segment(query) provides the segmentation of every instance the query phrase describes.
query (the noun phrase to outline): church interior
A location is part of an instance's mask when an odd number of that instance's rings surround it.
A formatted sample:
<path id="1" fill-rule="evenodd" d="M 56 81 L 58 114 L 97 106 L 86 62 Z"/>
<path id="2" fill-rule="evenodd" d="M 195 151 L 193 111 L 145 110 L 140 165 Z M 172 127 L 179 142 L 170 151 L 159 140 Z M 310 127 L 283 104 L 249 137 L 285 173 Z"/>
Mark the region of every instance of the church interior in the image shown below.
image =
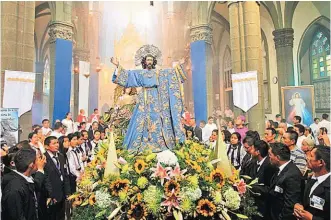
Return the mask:
<path id="1" fill-rule="evenodd" d="M 1 86 L 3 95 L 4 76 L 5 70 L 36 72 L 36 78 L 32 109 L 20 117 L 20 124 L 23 130 L 22 136 L 26 137 L 30 126 L 48 118 L 52 121 L 64 118 L 64 112 L 72 112 L 75 119 L 83 105 L 88 115 L 92 113 L 94 108 L 99 108 L 102 114 L 114 105 L 115 84 L 110 80 L 115 69 L 110 62 L 110 57 L 118 57 L 122 66 L 129 69 L 134 67 L 134 54 L 143 44 L 153 44 L 161 49 L 163 56 L 162 68 L 171 67 L 181 59 L 185 60 L 184 67 L 188 78 L 184 85 L 185 105 L 190 112 L 195 112 L 207 117 L 211 115 L 214 108 L 219 108 L 224 111 L 226 107 L 237 111 L 233 104 L 231 74 L 256 70 L 258 74 L 258 91 L 259 103 L 247 113 L 251 125 L 260 131 L 264 129 L 265 116 L 270 119 L 282 111 L 281 86 L 314 85 L 315 114 L 330 113 L 330 79 L 331 73 L 330 40 L 330 3 L 319 1 L 256 1 L 247 2 L 233 1 L 143 1 L 139 2 L 57 1 L 9 1 L 1 3 L 1 69 L 2 77 Z"/>

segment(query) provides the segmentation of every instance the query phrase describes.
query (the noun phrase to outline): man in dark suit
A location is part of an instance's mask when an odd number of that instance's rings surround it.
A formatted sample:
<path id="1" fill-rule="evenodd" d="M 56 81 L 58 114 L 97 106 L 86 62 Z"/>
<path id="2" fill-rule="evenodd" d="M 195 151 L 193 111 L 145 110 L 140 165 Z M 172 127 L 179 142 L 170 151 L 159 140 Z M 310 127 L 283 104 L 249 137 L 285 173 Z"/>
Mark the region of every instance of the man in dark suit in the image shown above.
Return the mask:
<path id="1" fill-rule="evenodd" d="M 290 159 L 291 152 L 287 146 L 281 143 L 274 143 L 269 150 L 269 154 L 270 162 L 277 167 L 279 171 L 275 173 L 271 179 L 270 187 L 269 188 L 266 203 L 267 207 L 266 210 L 266 219 L 271 220 L 296 220 L 293 214 L 294 203 L 295 204 L 299 202 L 301 197 L 301 193 L 302 175 L 300 171 L 297 167 Z"/>
<path id="2" fill-rule="evenodd" d="M 251 150 L 254 144 L 254 138 L 250 136 L 246 136 L 243 141 L 243 145 L 246 152 L 246 154 L 243 159 L 242 162 L 241 166 L 240 175 L 246 175 L 252 177 L 254 174 L 254 169 L 253 167 L 256 162 L 256 159 L 253 158 L 251 154 Z"/>
<path id="3" fill-rule="evenodd" d="M 254 185 L 252 191 L 260 195 L 254 195 L 255 202 L 258 208 L 258 210 L 264 217 L 266 214 L 266 207 L 265 202 L 270 184 L 271 178 L 277 171 L 276 167 L 270 164 L 270 160 L 268 156 L 269 146 L 266 142 L 262 140 L 257 140 L 253 145 L 250 152 L 255 160 L 254 165 L 251 169 L 252 169 L 252 179 L 258 178 L 258 183 Z M 253 219 L 264 219 L 255 215 Z"/>
<path id="4" fill-rule="evenodd" d="M 65 162 L 64 156 L 58 152 L 59 146 L 57 138 L 53 136 L 50 136 L 45 139 L 44 145 L 47 150 L 45 154 L 47 161 L 45 168 L 46 182 L 46 187 L 48 194 L 48 201 L 47 201 L 49 209 L 48 212 L 48 219 L 60 220 L 65 219 L 65 202 L 66 198 L 70 195 L 70 186 L 68 177 L 67 173 L 65 169 L 67 169 Z"/>
<path id="5" fill-rule="evenodd" d="M 303 195 L 303 200 L 301 204 L 296 204 L 294 208 L 294 214 L 298 219 L 307 220 L 330 220 L 330 147 L 319 146 L 311 151 L 311 157 L 308 158 L 308 166 L 314 173 L 312 177 L 308 181 L 305 188 Z"/>
<path id="6" fill-rule="evenodd" d="M 194 135 L 194 136 L 198 138 L 201 143 L 202 139 L 202 129 L 198 126 L 196 124 L 195 118 L 192 118 L 191 121 L 191 126 L 193 127 Z"/>
<path id="7" fill-rule="evenodd" d="M 19 150 L 14 157 L 15 169 L 17 170 L 13 169 L 7 174 L 3 177 L 1 185 L 2 189 L 2 210 L 1 215 L 2 219 L 11 220 L 25 219 L 34 220 L 38 220 L 38 204 L 37 200 L 35 187 L 39 186 L 34 184 L 34 179 L 30 176 L 38 170 L 43 167 L 44 163 L 44 158 L 37 158 L 35 150 L 29 147 Z M 39 182 L 43 182 L 44 175 L 42 170 L 41 170 L 35 174 Z"/>

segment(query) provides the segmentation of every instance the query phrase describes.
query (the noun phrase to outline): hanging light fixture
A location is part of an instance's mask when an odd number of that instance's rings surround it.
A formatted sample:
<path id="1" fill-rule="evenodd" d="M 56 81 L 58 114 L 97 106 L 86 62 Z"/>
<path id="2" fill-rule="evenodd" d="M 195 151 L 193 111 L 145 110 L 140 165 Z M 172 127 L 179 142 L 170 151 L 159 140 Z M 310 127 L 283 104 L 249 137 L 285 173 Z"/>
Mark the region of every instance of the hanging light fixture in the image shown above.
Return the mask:
<path id="1" fill-rule="evenodd" d="M 102 68 L 98 65 L 96 68 L 96 72 L 99 73 L 100 72 Z"/>
<path id="2" fill-rule="evenodd" d="M 74 73 L 77 74 L 79 74 L 79 68 L 77 67 L 74 68 Z"/>
<path id="3" fill-rule="evenodd" d="M 83 74 L 86 78 L 89 78 L 90 74 L 89 72 L 85 72 L 87 73 Z"/>

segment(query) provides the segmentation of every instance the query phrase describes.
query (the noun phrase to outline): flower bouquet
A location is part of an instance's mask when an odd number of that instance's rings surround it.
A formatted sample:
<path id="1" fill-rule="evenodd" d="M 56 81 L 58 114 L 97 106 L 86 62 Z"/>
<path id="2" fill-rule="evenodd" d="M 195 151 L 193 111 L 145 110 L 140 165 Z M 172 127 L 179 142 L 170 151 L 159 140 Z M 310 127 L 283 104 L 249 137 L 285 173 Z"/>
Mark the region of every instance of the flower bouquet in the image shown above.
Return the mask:
<path id="1" fill-rule="evenodd" d="M 200 144 L 189 141 L 171 151 L 167 150 L 157 154 L 148 149 L 141 152 L 132 152 L 122 149 L 120 141 L 116 142 L 118 159 L 115 164 L 119 169 L 119 175 L 113 175 L 103 176 L 108 150 L 107 143 L 102 144 L 95 158 L 87 167 L 84 174 L 78 183 L 78 191 L 69 198 L 73 201 L 74 210 L 73 219 L 97 219 L 128 219 L 132 220 L 139 219 L 233 219 L 233 217 L 240 219 L 249 219 L 251 214 L 256 214 L 256 209 L 245 215 L 238 213 L 243 210 L 241 206 L 247 195 L 248 189 L 255 181 L 249 185 L 245 184 L 244 180 L 239 178 L 239 172 L 234 169 L 231 176 L 226 177 L 221 168 L 216 168 L 210 158 L 213 154 L 212 150 Z"/>

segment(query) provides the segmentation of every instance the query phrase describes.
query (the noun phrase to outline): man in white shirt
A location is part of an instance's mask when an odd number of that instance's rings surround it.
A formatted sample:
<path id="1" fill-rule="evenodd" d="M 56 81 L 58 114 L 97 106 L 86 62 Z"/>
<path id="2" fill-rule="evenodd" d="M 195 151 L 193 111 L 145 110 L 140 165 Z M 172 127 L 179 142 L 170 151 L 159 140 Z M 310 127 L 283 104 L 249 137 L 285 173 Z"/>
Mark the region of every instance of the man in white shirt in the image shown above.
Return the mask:
<path id="1" fill-rule="evenodd" d="M 54 130 L 50 135 L 50 136 L 54 136 L 58 138 L 62 136 L 63 136 L 62 129 L 63 131 L 63 126 L 61 122 L 56 122 L 54 126 Z"/>
<path id="2" fill-rule="evenodd" d="M 329 118 L 328 114 L 323 114 L 322 117 L 322 122 L 321 120 L 318 124 L 318 127 L 319 129 L 323 127 L 325 127 L 327 130 L 329 135 L 330 134 L 331 127 L 330 121 L 328 121 L 328 116 Z"/>
<path id="3" fill-rule="evenodd" d="M 47 119 L 43 119 L 42 123 L 43 127 L 42 128 L 42 132 L 45 137 L 47 137 L 51 134 L 52 130 L 49 126 L 49 120 Z"/>
<path id="4" fill-rule="evenodd" d="M 318 136 L 319 129 L 318 126 L 319 122 L 319 118 L 314 118 L 314 123 L 311 124 L 310 127 L 312 129 L 312 133 L 313 133 L 315 138 L 319 137 Z"/>
<path id="5" fill-rule="evenodd" d="M 94 131 L 94 138 L 92 142 L 91 140 L 91 144 L 92 148 L 91 153 L 90 160 L 93 160 L 95 153 L 97 153 L 99 149 L 101 141 L 100 140 L 101 132 L 99 130 L 95 130 L 97 131 Z"/>
<path id="6" fill-rule="evenodd" d="M 296 124 L 295 126 L 294 124 L 294 130 L 298 133 L 298 137 L 296 145 L 297 145 L 299 149 L 301 149 L 302 143 L 302 141 L 307 137 L 304 134 L 305 130 L 304 126 L 300 124 Z"/>
<path id="7" fill-rule="evenodd" d="M 208 120 L 208 122 L 203 129 L 203 142 L 208 141 L 211 135 L 213 130 L 217 130 L 217 127 L 213 120 L 213 117 L 209 117 Z"/>

